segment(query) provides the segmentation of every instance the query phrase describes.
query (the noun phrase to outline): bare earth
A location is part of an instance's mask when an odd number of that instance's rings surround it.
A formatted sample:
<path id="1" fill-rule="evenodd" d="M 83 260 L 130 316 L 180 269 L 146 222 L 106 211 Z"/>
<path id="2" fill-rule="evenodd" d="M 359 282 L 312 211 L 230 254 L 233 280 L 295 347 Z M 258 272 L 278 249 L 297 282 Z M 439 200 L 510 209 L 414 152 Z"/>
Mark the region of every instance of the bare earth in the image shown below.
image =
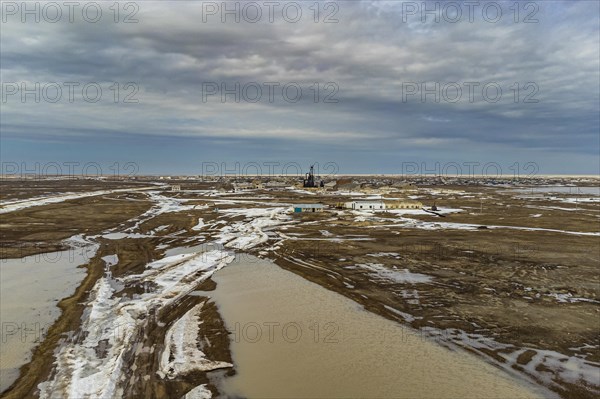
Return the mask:
<path id="1" fill-rule="evenodd" d="M 227 256 L 246 253 L 270 259 L 281 267 L 362 304 L 367 310 L 415 328 L 422 336 L 454 350 L 465 349 L 502 368 L 512 369 L 567 398 L 593 398 L 600 393 L 600 198 L 577 189 L 554 193 L 519 190 L 509 184 L 493 186 L 482 180 L 477 184 L 426 182 L 383 195 L 387 198 L 414 198 L 429 208 L 434 202 L 442 216 L 421 211 L 372 213 L 335 209 L 335 203 L 359 197 L 359 193 L 295 188 L 261 189 L 231 192 L 229 183 L 180 181 L 182 191 L 171 191 L 169 187 L 149 178 L 145 181 L 1 181 L 0 207 L 11 201 L 63 194 L 156 186 L 153 190 L 115 192 L 28 207 L 0 214 L 0 259 L 15 258 L 69 248 L 65 239 L 79 235 L 100 246 L 86 266 L 88 274 L 73 296 L 59 301 L 62 315 L 36 347 L 32 361 L 21 368 L 21 377 L 2 394 L 3 398 L 39 397 L 66 388 L 52 382 L 70 375 L 60 351 L 94 343 L 97 364 L 109 365 L 112 355 L 121 354 L 123 375 L 115 381 L 115 391 L 126 397 L 180 397 L 202 384 L 215 395 L 218 391 L 211 379 L 223 373 L 234 373 L 226 330 L 215 305 L 203 295 L 188 295 L 193 291 L 214 289 L 210 274 L 226 264 Z M 166 336 L 176 322 L 195 306 L 201 309 L 197 338 L 207 363 L 181 373 L 160 369 Z M 114 292 L 107 303 L 128 308 L 132 328 L 121 342 L 103 338 L 89 342 L 90 311 L 100 296 L 102 282 L 111 282 Z M 175 254 L 170 250 L 210 243 L 199 251 L 207 254 L 201 266 L 182 275 L 177 268 L 186 266 L 187 258 L 164 265 L 156 261 Z M 322 213 L 304 214 L 290 211 L 293 203 L 321 203 L 331 206 Z M 174 288 L 148 272 L 162 269 L 178 279 Z M 107 266 L 106 257 L 115 255 L 118 262 Z M 598 187 L 598 180 L 581 185 Z"/>

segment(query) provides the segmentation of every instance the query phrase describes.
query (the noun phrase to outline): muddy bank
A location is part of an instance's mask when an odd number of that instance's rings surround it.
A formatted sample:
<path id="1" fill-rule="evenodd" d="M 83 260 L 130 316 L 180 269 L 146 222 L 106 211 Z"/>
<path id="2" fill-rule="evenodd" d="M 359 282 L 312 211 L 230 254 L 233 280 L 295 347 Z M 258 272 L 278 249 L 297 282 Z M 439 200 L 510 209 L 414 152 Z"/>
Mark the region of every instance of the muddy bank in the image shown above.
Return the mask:
<path id="1" fill-rule="evenodd" d="M 133 267 L 137 264 L 144 264 L 144 257 L 140 254 L 146 254 L 146 259 L 152 258 L 153 246 L 148 242 L 144 245 L 137 244 L 134 250 L 129 250 L 122 244 L 105 240 L 100 246 L 94 257 L 84 266 L 87 274 L 72 296 L 62 299 L 57 305 L 61 312 L 60 316 L 48 329 L 41 342 L 34 350 L 31 361 L 20 368 L 18 378 L 0 397 L 10 399 L 38 397 L 39 391 L 37 385 L 48 378 L 52 370 L 55 358 L 54 353 L 57 347 L 76 341 L 80 338 L 81 318 L 88 299 L 90 290 L 105 271 L 105 262 L 102 258 L 116 253 L 120 253 L 123 264 Z"/>
<path id="2" fill-rule="evenodd" d="M 6 390 L 18 376 L 19 368 L 30 361 L 32 349 L 41 342 L 47 330 L 60 315 L 61 311 L 56 305 L 61 299 L 72 295 L 86 275 L 86 269 L 79 266 L 87 263 L 95 254 L 98 245 L 86 244 L 71 250 L 17 259 L 0 259 L 0 301 L 2 305 L 0 320 L 2 327 L 2 343 L 0 347 L 0 363 L 1 369 L 0 392 Z"/>

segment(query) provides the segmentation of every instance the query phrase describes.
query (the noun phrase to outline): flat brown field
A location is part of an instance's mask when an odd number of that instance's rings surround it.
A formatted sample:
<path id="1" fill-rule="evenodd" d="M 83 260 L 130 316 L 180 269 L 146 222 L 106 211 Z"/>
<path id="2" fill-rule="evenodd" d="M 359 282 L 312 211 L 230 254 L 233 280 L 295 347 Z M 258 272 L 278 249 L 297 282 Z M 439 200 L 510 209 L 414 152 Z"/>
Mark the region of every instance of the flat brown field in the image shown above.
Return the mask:
<path id="1" fill-rule="evenodd" d="M 98 181 L 99 180 L 69 179 L 64 179 L 34 179 L 28 180 L 6 179 L 0 179 L 0 201 L 18 200 L 68 192 L 74 193 L 101 190 L 105 190 L 118 189 L 130 187 L 138 187 L 145 183 L 141 182 L 112 180 Z"/>
<path id="2" fill-rule="evenodd" d="M 362 213 L 332 208 L 337 203 L 354 197 L 337 192 L 293 190 L 256 190 L 224 194 L 223 184 L 181 182 L 182 192 L 156 187 L 163 199 L 182 200 L 188 209 L 151 214 L 156 201 L 147 192 L 121 192 L 31 207 L 0 215 L 0 258 L 13 258 L 65 248 L 64 239 L 79 234 L 97 237 L 100 248 L 88 265 L 88 276 L 74 297 L 61 301 L 62 316 L 37 349 L 33 361 L 21 370 L 21 377 L 2 397 L 36 397 L 38 384 L 52 376 L 53 354 L 64 332 L 77 328 L 91 287 L 103 274 L 100 258 L 117 253 L 119 261 L 111 270 L 115 278 L 142 273 L 147 263 L 163 257 L 166 249 L 208 243 L 222 236 L 224 226 L 250 223 L 253 210 L 288 208 L 294 203 L 323 203 L 332 207 L 319 214 L 285 213 L 286 222 L 263 229 L 269 240 L 239 250 L 272 259 L 281 267 L 350 298 L 382 316 L 411 326 L 426 339 L 433 339 L 450 348 L 461 347 L 497 365 L 522 372 L 566 398 L 592 398 L 600 391 L 600 380 L 596 386 L 565 378 L 546 354 L 553 352 L 598 369 L 600 362 L 600 202 L 586 201 L 587 195 L 530 193 L 518 192 L 506 187 L 433 185 L 389 193 L 386 198 L 414 196 L 428 208 L 435 203 L 443 214 L 378 212 Z M 155 374 L 166 330 L 189 308 L 208 299 L 203 297 L 185 297 L 175 308 L 160 309 L 144 323 L 143 346 L 155 348 L 152 354 L 127 353 L 131 377 L 123 386 L 127 397 L 143 396 L 153 392 L 160 397 L 179 397 L 200 383 L 210 384 L 206 373 L 195 373 L 173 381 L 162 380 Z M 80 182 L 36 182 L 3 182 L 1 200 L 19 199 L 54 193 L 103 190 L 106 183 Z M 212 344 L 206 354 L 212 359 L 231 361 L 226 332 L 213 303 L 209 301 L 201 336 Z M 129 282 L 120 295 L 129 297 L 143 291 L 141 282 Z M 102 234 L 132 231 L 139 235 L 110 240 Z M 200 288 L 210 290 L 212 281 L 207 278 Z M 121 182 L 110 188 L 127 188 Z M 201 217 L 205 226 L 195 227 Z"/>

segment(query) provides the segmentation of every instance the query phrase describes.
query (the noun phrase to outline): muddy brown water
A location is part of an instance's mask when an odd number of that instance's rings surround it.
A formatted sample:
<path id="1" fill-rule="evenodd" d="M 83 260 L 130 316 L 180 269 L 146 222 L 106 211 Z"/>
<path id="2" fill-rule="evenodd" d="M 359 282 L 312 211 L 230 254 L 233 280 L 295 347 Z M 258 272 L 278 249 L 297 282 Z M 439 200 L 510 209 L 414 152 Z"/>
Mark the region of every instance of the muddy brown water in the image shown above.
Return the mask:
<path id="1" fill-rule="evenodd" d="M 60 310 L 57 306 L 59 300 L 72 295 L 86 275 L 86 270 L 78 267 L 88 262 L 95 252 L 95 248 L 91 246 L 63 251 L 29 256 L 17 259 L 0 259 L 0 392 L 5 391 L 18 377 L 20 367 L 30 361 L 33 348 L 40 343 L 48 329 L 60 315 Z"/>
<path id="2" fill-rule="evenodd" d="M 213 275 L 218 288 L 210 294 L 217 304 L 227 327 L 231 332 L 231 348 L 237 374 L 222 380 L 220 390 L 229 397 L 268 398 L 331 398 L 372 397 L 385 398 L 535 398 L 556 396 L 528 382 L 520 380 L 472 355 L 461 351 L 451 351 L 419 336 L 416 331 L 364 310 L 359 304 L 280 268 L 269 261 L 245 256 Z"/>

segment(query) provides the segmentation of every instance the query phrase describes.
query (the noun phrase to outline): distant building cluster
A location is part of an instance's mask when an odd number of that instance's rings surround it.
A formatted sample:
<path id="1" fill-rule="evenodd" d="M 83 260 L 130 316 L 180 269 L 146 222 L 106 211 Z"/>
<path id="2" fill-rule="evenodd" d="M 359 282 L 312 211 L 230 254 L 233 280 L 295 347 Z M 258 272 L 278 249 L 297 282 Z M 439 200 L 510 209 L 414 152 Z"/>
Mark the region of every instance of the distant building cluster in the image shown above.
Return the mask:
<path id="1" fill-rule="evenodd" d="M 382 211 L 400 209 L 412 209 L 417 210 L 423 208 L 423 204 L 419 201 L 403 200 L 389 200 L 384 199 L 380 200 L 357 200 L 345 202 L 340 202 L 336 204 L 336 207 L 342 209 L 349 209 L 361 211 Z M 295 213 L 306 213 L 321 212 L 325 209 L 325 205 L 317 203 L 313 204 L 295 204 L 293 207 Z"/>

